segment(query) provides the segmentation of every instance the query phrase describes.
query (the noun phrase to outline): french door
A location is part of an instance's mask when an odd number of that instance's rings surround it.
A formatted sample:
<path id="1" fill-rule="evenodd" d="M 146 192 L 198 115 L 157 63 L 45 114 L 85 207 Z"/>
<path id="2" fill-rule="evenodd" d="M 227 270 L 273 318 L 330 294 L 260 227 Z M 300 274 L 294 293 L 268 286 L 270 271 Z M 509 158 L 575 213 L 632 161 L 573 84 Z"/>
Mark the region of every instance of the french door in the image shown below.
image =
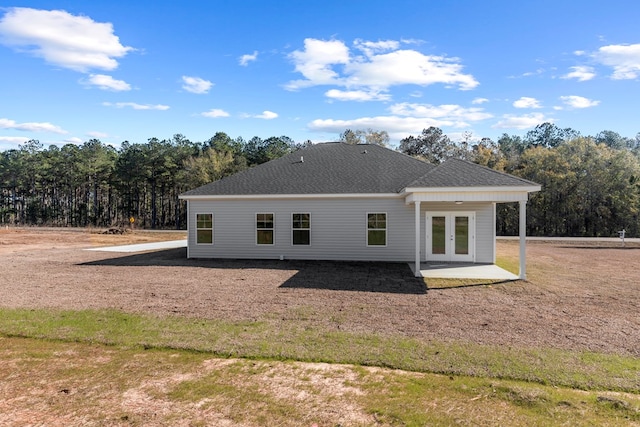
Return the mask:
<path id="1" fill-rule="evenodd" d="M 426 217 L 426 261 L 463 262 L 475 262 L 475 213 L 471 212 L 427 212 Z"/>

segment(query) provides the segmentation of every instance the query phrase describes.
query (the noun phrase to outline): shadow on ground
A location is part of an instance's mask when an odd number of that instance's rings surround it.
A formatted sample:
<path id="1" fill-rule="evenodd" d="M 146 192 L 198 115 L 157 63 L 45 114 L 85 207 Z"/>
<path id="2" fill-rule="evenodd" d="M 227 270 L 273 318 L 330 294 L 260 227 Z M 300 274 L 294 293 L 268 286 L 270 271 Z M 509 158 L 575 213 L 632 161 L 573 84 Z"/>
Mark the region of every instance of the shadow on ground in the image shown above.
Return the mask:
<path id="1" fill-rule="evenodd" d="M 197 259 L 186 259 L 186 248 L 173 249 L 135 254 L 77 264 L 83 266 L 119 266 L 124 267 L 147 266 L 182 267 L 244 270 L 248 269 L 263 270 L 288 270 L 296 272 L 293 276 L 281 284 L 280 288 L 331 290 L 340 291 L 353 291 L 410 294 L 425 294 L 427 289 L 422 279 L 414 277 L 407 263 L 330 261 L 276 260 Z"/>

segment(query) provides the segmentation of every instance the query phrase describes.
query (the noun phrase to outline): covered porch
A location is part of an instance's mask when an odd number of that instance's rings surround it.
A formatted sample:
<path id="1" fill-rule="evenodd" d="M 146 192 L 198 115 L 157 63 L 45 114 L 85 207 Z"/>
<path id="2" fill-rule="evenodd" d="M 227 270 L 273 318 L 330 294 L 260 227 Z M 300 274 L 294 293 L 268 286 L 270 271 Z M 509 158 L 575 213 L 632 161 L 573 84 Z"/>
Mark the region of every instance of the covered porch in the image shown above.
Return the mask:
<path id="1" fill-rule="evenodd" d="M 435 189 L 409 188 L 404 202 L 408 205 L 414 204 L 415 257 L 411 267 L 415 277 L 526 280 L 526 208 L 529 192 L 539 189 L 533 186 L 524 186 L 517 188 L 455 188 Z M 516 275 L 495 265 L 495 204 L 510 202 L 519 202 L 519 271 Z M 474 212 L 458 212 L 465 206 L 478 206 L 478 204 L 493 205 L 493 223 L 490 231 L 485 227 L 484 241 L 486 245 L 490 237 L 493 247 L 493 259 L 477 259 L 480 248 L 476 249 L 475 222 Z M 431 246 L 436 244 L 435 218 L 447 226 L 438 225 L 439 240 L 437 244 L 442 245 L 442 239 L 451 240 L 451 246 L 448 250 L 438 246 L 439 254 L 451 251 L 451 255 L 447 257 L 437 256 Z M 464 252 L 458 252 L 457 246 L 459 238 L 454 223 L 459 218 L 465 227 L 462 233 L 464 245 L 468 242 L 469 250 L 464 246 Z M 447 217 L 447 212 L 439 212 L 431 214 L 431 208 L 434 204 L 441 211 L 443 206 L 451 206 L 451 222 Z M 459 253 L 469 254 L 466 258 L 456 255 Z M 449 261 L 467 261 L 466 263 L 458 262 L 441 262 L 445 259 Z"/>

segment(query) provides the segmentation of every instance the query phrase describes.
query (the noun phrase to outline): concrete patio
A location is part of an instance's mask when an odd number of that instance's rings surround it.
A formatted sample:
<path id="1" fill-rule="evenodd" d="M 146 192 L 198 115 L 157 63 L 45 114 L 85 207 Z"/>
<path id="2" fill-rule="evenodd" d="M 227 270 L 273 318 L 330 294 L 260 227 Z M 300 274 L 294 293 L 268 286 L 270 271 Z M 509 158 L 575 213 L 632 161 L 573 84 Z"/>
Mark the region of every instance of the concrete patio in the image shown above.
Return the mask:
<path id="1" fill-rule="evenodd" d="M 132 244 L 117 246 L 111 246 L 91 248 L 85 250 L 92 251 L 117 252 L 129 253 L 160 250 L 187 247 L 187 240 L 164 241 L 136 244 Z"/>
<path id="2" fill-rule="evenodd" d="M 453 263 L 421 263 L 420 276 L 424 278 L 466 279 L 512 280 L 518 280 L 519 276 L 492 264 L 475 264 Z M 415 263 L 409 263 L 410 268 L 415 273 Z"/>

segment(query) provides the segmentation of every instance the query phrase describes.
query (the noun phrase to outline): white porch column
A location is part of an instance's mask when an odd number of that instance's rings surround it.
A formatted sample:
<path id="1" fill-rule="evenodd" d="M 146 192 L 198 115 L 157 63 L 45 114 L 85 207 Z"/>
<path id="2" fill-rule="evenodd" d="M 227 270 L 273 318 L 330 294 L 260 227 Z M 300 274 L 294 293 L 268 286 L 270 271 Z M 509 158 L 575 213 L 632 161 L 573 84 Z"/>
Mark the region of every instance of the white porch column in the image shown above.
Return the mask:
<path id="1" fill-rule="evenodd" d="M 420 232 L 420 209 L 421 201 L 414 201 L 415 209 L 415 277 L 421 277 L 420 268 L 420 249 L 421 245 Z"/>
<path id="2" fill-rule="evenodd" d="M 519 263 L 519 278 L 522 280 L 526 280 L 526 206 L 527 200 L 523 201 L 519 201 L 519 236 L 520 240 Z"/>

